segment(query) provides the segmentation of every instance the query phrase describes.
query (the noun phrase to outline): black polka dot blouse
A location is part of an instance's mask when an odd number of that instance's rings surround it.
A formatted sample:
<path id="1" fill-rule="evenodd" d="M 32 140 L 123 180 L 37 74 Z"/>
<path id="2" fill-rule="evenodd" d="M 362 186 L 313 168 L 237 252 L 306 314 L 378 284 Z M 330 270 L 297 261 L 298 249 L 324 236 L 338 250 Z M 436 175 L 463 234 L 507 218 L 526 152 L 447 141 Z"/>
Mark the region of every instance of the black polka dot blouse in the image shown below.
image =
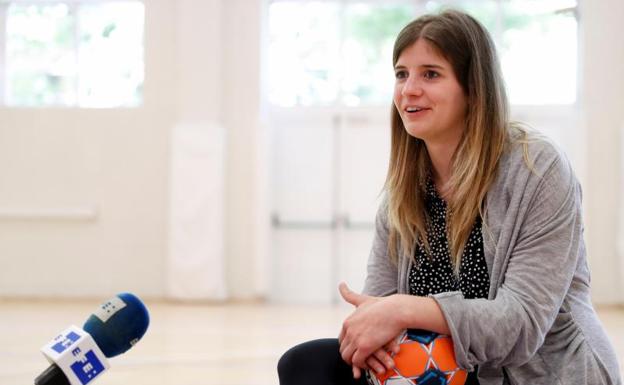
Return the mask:
<path id="1" fill-rule="evenodd" d="M 409 278 L 410 294 L 422 296 L 460 290 L 466 299 L 479 298 L 486 298 L 489 290 L 489 276 L 483 250 L 482 225 L 480 216 L 477 218 L 470 234 L 462 256 L 460 267 L 459 276 L 454 274 L 450 256 L 450 252 L 446 232 L 446 203 L 437 193 L 431 179 L 427 184 L 427 191 L 425 199 L 425 205 L 430 218 L 430 222 L 427 231 L 428 239 L 432 254 L 431 258 L 427 256 L 424 245 L 420 244 L 415 249 L 415 262 L 411 269 Z"/>

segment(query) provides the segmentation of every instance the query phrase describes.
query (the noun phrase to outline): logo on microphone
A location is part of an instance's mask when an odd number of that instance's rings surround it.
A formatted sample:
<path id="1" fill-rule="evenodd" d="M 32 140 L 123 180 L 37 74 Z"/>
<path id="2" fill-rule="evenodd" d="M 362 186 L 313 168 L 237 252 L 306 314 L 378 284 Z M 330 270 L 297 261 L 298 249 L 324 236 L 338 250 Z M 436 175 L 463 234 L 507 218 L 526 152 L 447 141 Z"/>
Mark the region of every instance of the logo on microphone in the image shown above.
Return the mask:
<path id="1" fill-rule="evenodd" d="M 51 363 L 59 367 L 67 378 L 69 385 L 86 385 L 92 383 L 100 374 L 109 369 L 109 365 L 104 354 L 97 345 L 90 334 L 79 328 L 72 325 L 49 343 L 42 348 L 43 353 Z"/>
<path id="2" fill-rule="evenodd" d="M 81 382 L 83 385 L 88 383 L 100 373 L 104 371 L 105 369 L 103 365 L 96 355 L 92 350 L 88 350 L 80 360 L 75 362 L 70 365 L 71 369 Z"/>
<path id="3" fill-rule="evenodd" d="M 51 347 L 58 354 L 62 353 L 80 339 L 80 335 L 72 331 L 71 331 L 66 335 L 62 335 L 58 336 L 55 340 L 61 340 Z"/>

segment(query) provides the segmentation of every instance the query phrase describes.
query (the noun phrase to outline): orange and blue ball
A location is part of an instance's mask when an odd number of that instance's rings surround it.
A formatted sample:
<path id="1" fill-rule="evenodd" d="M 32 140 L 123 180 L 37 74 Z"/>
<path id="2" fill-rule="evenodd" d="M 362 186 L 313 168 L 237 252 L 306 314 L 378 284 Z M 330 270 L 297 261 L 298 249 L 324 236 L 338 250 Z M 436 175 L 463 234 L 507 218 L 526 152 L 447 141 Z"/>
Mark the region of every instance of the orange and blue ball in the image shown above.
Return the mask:
<path id="1" fill-rule="evenodd" d="M 369 385 L 464 385 L 468 372 L 458 367 L 455 358 L 452 337 L 422 330 L 410 329 L 399 337 L 400 352 L 392 355 L 396 366 L 382 374 L 378 374 L 372 370 L 367 370 L 366 375 Z"/>

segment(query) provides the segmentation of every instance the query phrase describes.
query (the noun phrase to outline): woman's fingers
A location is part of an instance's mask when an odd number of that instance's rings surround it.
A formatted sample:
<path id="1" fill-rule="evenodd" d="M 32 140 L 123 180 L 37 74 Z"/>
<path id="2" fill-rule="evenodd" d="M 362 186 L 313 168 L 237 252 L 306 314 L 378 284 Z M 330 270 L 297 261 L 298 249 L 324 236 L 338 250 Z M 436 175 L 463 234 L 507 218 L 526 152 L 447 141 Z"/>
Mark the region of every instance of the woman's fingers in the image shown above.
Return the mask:
<path id="1" fill-rule="evenodd" d="M 354 363 L 352 361 L 355 350 L 355 346 L 353 344 L 345 343 L 340 345 L 340 353 L 342 358 L 346 363 L 350 365 Z"/>
<path id="2" fill-rule="evenodd" d="M 390 368 L 385 365 L 382 360 L 380 360 L 376 355 L 372 355 L 367 358 L 366 363 L 368 367 L 376 372 L 381 375 L 382 374 L 386 372 Z"/>
<path id="3" fill-rule="evenodd" d="M 377 362 L 378 362 L 384 366 L 384 372 L 393 368 L 394 368 L 394 361 L 390 355 L 386 350 L 382 349 L 378 349 L 371 357 L 372 357 L 376 358 Z M 368 364 L 368 359 L 367 362 Z"/>
<path id="4" fill-rule="evenodd" d="M 384 350 L 395 355 L 399 353 L 400 349 L 400 345 L 398 341 L 398 338 L 395 338 L 385 345 Z"/>
<path id="5" fill-rule="evenodd" d="M 382 348 L 378 349 L 364 360 L 364 365 L 359 364 L 359 359 L 355 360 L 354 357 L 356 352 L 352 345 L 340 345 L 340 352 L 343 360 L 352 366 L 353 375 L 355 379 L 361 378 L 362 369 L 370 369 L 379 374 L 383 374 L 388 370 L 394 369 L 395 365 L 394 361 L 391 355 L 398 353 L 399 345 L 396 340 L 392 340 Z"/>
<path id="6" fill-rule="evenodd" d="M 361 370 L 360 368 L 356 366 L 352 366 L 352 370 L 354 379 L 359 379 L 361 376 Z"/>
<path id="7" fill-rule="evenodd" d="M 351 364 L 355 365 L 359 367 L 365 367 L 366 365 L 366 361 L 370 355 L 371 356 L 373 355 L 370 353 L 365 352 L 358 348 L 353 351 L 351 358 Z"/>

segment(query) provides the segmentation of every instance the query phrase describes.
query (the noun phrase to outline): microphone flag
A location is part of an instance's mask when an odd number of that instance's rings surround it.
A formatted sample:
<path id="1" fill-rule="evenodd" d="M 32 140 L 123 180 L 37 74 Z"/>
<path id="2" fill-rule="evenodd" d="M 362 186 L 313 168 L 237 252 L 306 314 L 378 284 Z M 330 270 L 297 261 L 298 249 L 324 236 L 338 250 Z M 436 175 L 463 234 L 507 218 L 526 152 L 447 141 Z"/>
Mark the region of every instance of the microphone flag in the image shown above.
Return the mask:
<path id="1" fill-rule="evenodd" d="M 63 372 L 69 381 L 71 385 L 84 385 L 89 384 L 110 367 L 105 355 L 97 345 L 91 335 L 78 327 L 72 325 L 43 347 L 41 351 L 51 364 L 57 365 Z"/>

